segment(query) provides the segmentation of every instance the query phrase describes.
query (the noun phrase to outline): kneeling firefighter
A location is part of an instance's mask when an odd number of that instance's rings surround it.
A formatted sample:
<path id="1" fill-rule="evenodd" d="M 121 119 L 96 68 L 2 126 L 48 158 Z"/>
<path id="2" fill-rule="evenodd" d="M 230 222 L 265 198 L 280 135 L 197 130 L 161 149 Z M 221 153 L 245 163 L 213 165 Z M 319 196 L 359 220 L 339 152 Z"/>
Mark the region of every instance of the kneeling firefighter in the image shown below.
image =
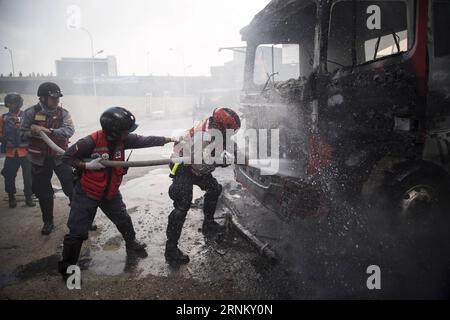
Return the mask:
<path id="1" fill-rule="evenodd" d="M 204 218 L 202 229 L 203 233 L 217 232 L 224 228 L 213 220 L 218 200 L 223 188 L 213 176 L 212 173 L 217 166 L 225 167 L 230 164 L 171 164 L 171 175 L 173 181 L 169 189 L 169 196 L 173 201 L 174 209 L 169 215 L 166 233 L 167 239 L 165 251 L 165 256 L 167 263 L 175 265 L 189 263 L 189 256 L 183 253 L 178 247 L 178 243 L 186 217 L 188 211 L 190 207 L 193 196 L 193 184 L 198 186 L 205 192 L 203 208 Z M 193 149 L 195 139 L 192 139 L 196 133 L 207 133 L 212 129 L 219 130 L 222 134 L 224 146 L 226 145 L 226 130 L 239 130 L 241 125 L 240 119 L 236 112 L 229 108 L 222 107 L 214 110 L 212 116 L 205 119 L 197 125 L 190 129 L 184 137 L 182 143 L 189 143 L 189 149 Z M 207 146 L 202 145 L 202 150 Z M 232 162 L 227 160 L 226 163 Z M 233 150 L 237 151 L 237 147 Z"/>
<path id="2" fill-rule="evenodd" d="M 80 172 L 78 180 L 75 184 L 68 223 L 69 233 L 64 238 L 64 245 L 62 255 L 62 259 L 59 263 L 59 271 L 65 278 L 67 269 L 71 265 L 75 265 L 78 260 L 83 241 L 88 238 L 88 230 L 99 207 L 115 225 L 124 238 L 126 245 L 127 254 L 133 254 L 139 257 L 146 257 L 147 253 L 145 249 L 146 245 L 137 241 L 132 221 L 127 211 L 119 189 L 123 177 L 127 172 L 127 168 L 121 167 L 105 167 L 99 162 L 103 160 L 124 161 L 125 149 L 145 148 L 149 147 L 160 146 L 173 141 L 171 138 L 150 136 L 146 137 L 130 133 L 137 128 L 133 114 L 122 107 L 111 107 L 101 115 L 100 120 L 102 130 L 97 131 L 86 137 L 81 139 L 75 144 L 68 148 L 63 157 L 63 161 L 75 168 Z M 88 162 L 83 162 L 87 158 L 94 159 Z"/>

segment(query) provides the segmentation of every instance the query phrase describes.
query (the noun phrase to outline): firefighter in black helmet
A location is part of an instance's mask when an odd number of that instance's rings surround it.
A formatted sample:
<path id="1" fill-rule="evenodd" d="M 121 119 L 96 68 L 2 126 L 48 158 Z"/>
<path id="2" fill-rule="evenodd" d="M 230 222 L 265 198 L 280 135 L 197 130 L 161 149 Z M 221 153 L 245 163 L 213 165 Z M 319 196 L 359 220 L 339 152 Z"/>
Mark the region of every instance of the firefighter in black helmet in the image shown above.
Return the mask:
<path id="1" fill-rule="evenodd" d="M 68 223 L 69 233 L 64 238 L 64 247 L 62 255 L 62 260 L 59 264 L 59 270 L 63 276 L 67 276 L 66 271 L 69 266 L 77 263 L 83 241 L 87 239 L 89 226 L 92 222 L 99 207 L 115 225 L 124 238 L 126 245 L 127 254 L 133 254 L 138 257 L 146 257 L 145 244 L 137 241 L 131 218 L 128 214 L 119 189 L 123 176 L 127 173 L 127 169 L 123 167 L 111 167 L 105 168 L 100 162 L 103 158 L 118 161 L 125 161 L 125 149 L 144 148 L 163 145 L 173 141 L 172 138 L 149 136 L 142 136 L 132 133 L 137 127 L 134 115 L 123 107 L 110 107 L 100 117 L 101 129 L 78 141 L 66 151 L 63 160 L 67 165 L 71 165 L 80 172 L 80 176 L 75 185 Z M 84 163 L 83 159 L 94 159 Z"/>
<path id="2" fill-rule="evenodd" d="M 24 113 L 20 110 L 23 105 L 23 99 L 19 93 L 10 93 L 5 96 L 4 100 L 5 104 L 9 111 L 1 116 L 0 121 L 0 136 L 2 153 L 6 154 L 3 170 L 1 172 L 5 179 L 5 190 L 8 194 L 10 208 L 14 208 L 18 205 L 15 197 L 16 191 L 15 180 L 19 168 L 21 167 L 23 176 L 25 200 L 27 206 L 35 206 L 32 196 L 31 177 L 31 165 L 26 156 L 28 143 L 27 140 L 20 137 L 20 119 Z"/>
<path id="3" fill-rule="evenodd" d="M 40 101 L 35 105 L 25 110 L 21 124 L 21 128 L 22 136 L 28 139 L 29 143 L 28 148 L 28 158 L 31 162 L 32 170 L 32 190 L 38 199 L 44 224 L 41 233 L 48 236 L 54 227 L 53 222 L 54 192 L 51 182 L 53 172 L 55 172 L 61 184 L 64 193 L 70 199 L 72 195 L 73 184 L 71 167 L 62 163 L 61 156 L 57 154 L 40 138 L 39 133 L 43 132 L 61 148 L 66 149 L 68 145 L 69 139 L 74 133 L 74 126 L 69 112 L 61 106 L 60 99 L 63 95 L 58 85 L 51 82 L 45 82 L 40 85 L 37 92 Z"/>

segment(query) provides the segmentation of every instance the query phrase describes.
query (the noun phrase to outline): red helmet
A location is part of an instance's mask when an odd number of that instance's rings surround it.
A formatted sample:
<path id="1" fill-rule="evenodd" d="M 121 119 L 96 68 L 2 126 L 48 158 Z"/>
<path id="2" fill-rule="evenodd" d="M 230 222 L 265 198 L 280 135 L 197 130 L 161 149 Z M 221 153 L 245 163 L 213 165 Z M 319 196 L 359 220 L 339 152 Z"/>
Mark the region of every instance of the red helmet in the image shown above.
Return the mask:
<path id="1" fill-rule="evenodd" d="M 241 125 L 240 119 L 236 112 L 233 110 L 229 108 L 225 107 L 219 107 L 214 110 L 213 115 L 213 119 L 214 123 L 218 129 L 231 129 L 236 130 L 240 129 Z"/>

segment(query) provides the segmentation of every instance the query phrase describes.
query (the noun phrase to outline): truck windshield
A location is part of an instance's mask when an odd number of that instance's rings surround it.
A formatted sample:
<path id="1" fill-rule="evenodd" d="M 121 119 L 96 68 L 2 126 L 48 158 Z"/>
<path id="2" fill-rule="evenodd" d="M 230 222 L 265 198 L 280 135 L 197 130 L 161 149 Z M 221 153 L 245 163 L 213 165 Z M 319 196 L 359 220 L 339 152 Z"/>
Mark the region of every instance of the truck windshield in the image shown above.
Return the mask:
<path id="1" fill-rule="evenodd" d="M 414 38 L 414 0 L 384 1 L 363 1 L 343 0 L 336 2 L 332 5 L 328 38 L 327 67 L 330 72 L 340 68 L 357 65 L 409 50 L 412 46 Z"/>
<path id="2" fill-rule="evenodd" d="M 247 28 L 245 35 L 247 43 L 247 49 L 245 83 L 247 90 L 261 90 L 265 88 L 277 88 L 285 83 L 302 86 L 303 80 L 309 77 L 313 70 L 315 40 L 317 20 L 317 12 L 316 1 L 310 0 L 298 0 L 294 1 L 279 1 L 269 10 L 265 11 L 263 15 L 258 15 Z"/>
<path id="3" fill-rule="evenodd" d="M 285 81 L 291 79 L 298 79 L 300 75 L 300 67 L 299 44 L 262 44 L 257 47 L 255 55 L 254 84 L 259 85 L 263 85 L 268 81 Z"/>

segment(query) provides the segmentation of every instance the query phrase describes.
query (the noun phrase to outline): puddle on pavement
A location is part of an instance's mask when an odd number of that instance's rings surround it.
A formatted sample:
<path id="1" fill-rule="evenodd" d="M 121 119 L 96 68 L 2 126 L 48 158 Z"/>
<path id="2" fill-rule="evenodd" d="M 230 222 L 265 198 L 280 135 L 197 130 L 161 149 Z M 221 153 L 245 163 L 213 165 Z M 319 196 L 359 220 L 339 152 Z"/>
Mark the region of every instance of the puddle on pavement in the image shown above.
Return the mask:
<path id="1" fill-rule="evenodd" d="M 144 259 L 139 259 L 127 256 L 124 241 L 114 224 L 99 210 L 96 217 L 95 221 L 99 228 L 97 232 L 91 232 L 89 239 L 83 246 L 79 262 L 80 269 L 104 275 L 118 275 L 126 272 L 137 278 L 141 278 L 148 275 L 161 276 L 175 275 L 210 283 L 219 277 L 233 277 L 235 271 L 242 268 L 242 264 L 246 264 L 245 259 L 239 257 L 240 252 L 247 250 L 243 240 L 234 235 L 223 237 L 206 237 L 201 231 L 203 216 L 201 208 L 203 192 L 195 186 L 194 191 L 194 208 L 189 211 L 183 230 L 179 245 L 184 252 L 188 253 L 191 259 L 190 263 L 173 269 L 166 263 L 164 255 L 166 236 L 167 219 L 172 207 L 172 202 L 169 198 L 166 191 L 172 181 L 167 177 L 169 169 L 157 169 L 144 176 L 132 180 L 120 188 L 130 213 L 137 236 L 137 239 L 147 244 L 148 257 Z M 0 278 L 1 286 L 30 278 L 44 273 L 57 275 L 57 264 L 60 255 L 53 255 L 30 263 L 17 269 L 12 275 Z M 225 212 L 219 206 L 216 215 L 218 223 L 223 223 Z"/>
<path id="2" fill-rule="evenodd" d="M 51 275 L 57 275 L 57 266 L 60 259 L 59 255 L 55 254 L 55 255 L 48 256 L 31 262 L 27 264 L 17 267 L 12 273 L 4 274 L 0 275 L 0 288 L 12 284 L 22 281 L 30 279 L 37 276 L 46 274 Z"/>
<path id="3" fill-rule="evenodd" d="M 165 233 L 168 215 L 172 209 L 171 206 L 172 202 L 164 190 L 168 190 L 171 181 L 168 177 L 168 168 L 151 170 L 147 175 L 132 180 L 121 187 L 121 191 L 127 205 L 128 211 L 133 221 L 138 240 L 142 241 L 147 244 L 148 258 L 137 260 L 126 256 L 125 243 L 114 225 L 99 211 L 96 221 L 100 228 L 100 233 L 90 236 L 91 246 L 89 270 L 101 274 L 115 275 L 124 272 L 130 272 L 139 278 L 147 275 L 166 276 L 174 272 L 191 277 L 186 266 L 176 270 L 171 269 L 166 263 L 164 256 L 164 252 L 166 237 Z M 180 248 L 189 254 L 192 260 L 190 264 L 197 263 L 202 263 L 204 259 L 205 241 L 202 233 L 197 231 L 201 227 L 202 217 L 201 211 L 192 209 L 188 214 L 180 241 Z M 194 191 L 194 199 L 198 199 L 203 194 L 199 189 Z M 202 202 L 197 200 L 196 205 Z"/>

